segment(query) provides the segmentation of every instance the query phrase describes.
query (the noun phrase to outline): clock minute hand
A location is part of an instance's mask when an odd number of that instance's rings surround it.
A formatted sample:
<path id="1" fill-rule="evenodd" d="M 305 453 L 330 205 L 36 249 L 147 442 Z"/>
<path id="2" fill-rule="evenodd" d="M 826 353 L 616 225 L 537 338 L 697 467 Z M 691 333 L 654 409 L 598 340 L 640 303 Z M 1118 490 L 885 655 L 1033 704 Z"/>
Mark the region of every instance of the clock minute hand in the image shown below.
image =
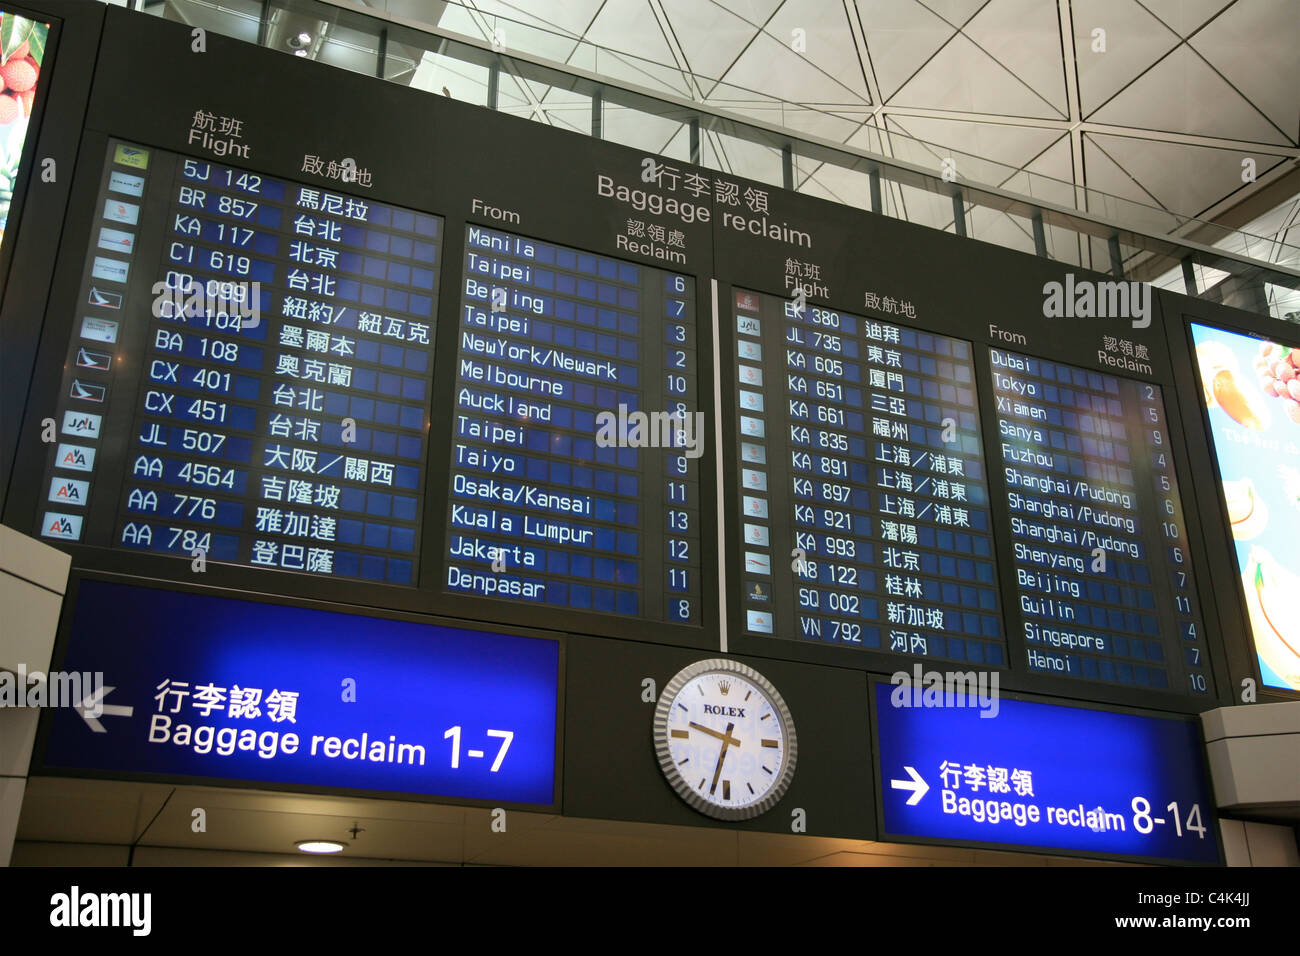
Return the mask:
<path id="1" fill-rule="evenodd" d="M 725 735 L 718 735 L 724 740 L 719 756 L 709 793 L 712 795 L 715 791 L 728 747 L 733 739 L 730 735 L 735 723 L 728 723 Z"/>

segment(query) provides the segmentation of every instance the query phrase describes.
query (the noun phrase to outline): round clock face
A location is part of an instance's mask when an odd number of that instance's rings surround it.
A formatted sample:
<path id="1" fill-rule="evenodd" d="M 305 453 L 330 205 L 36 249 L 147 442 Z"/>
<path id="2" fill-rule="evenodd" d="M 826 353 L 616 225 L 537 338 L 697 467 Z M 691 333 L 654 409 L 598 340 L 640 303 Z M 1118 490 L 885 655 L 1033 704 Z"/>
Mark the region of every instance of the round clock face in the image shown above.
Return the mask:
<path id="1" fill-rule="evenodd" d="M 785 792 L 794 773 L 797 746 L 792 716 L 776 689 L 757 671 L 729 659 L 699 661 L 677 674 L 665 688 L 656 708 L 654 727 L 655 747 L 666 778 L 684 800 L 702 813 L 719 819 L 736 820 L 755 817 L 773 806 Z"/>

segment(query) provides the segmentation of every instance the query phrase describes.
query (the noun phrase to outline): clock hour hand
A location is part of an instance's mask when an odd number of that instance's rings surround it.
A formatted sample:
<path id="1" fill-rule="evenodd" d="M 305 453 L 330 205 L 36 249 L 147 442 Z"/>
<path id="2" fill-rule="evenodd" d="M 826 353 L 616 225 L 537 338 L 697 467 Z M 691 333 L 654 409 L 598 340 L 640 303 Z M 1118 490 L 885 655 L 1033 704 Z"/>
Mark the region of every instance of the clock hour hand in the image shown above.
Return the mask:
<path id="1" fill-rule="evenodd" d="M 729 735 L 735 724 L 728 724 L 727 731 L 725 735 L 695 722 L 689 722 L 689 726 L 716 738 L 724 741 L 724 745 L 740 746 L 741 742 L 737 739 Z"/>

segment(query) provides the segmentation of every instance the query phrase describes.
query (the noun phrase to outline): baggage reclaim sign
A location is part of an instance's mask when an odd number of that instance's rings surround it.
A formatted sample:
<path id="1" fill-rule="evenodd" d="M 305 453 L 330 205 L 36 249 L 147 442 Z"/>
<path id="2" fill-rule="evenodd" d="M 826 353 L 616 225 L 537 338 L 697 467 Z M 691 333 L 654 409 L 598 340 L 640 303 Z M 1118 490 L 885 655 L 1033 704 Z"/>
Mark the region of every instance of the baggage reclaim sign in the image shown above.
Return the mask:
<path id="1" fill-rule="evenodd" d="M 80 709 L 54 709 L 44 759 L 46 768 L 210 778 L 548 805 L 554 805 L 559 652 L 557 641 L 82 580 L 79 587 L 64 668 L 103 673 L 106 687 Z"/>
<path id="2" fill-rule="evenodd" d="M 974 703 L 947 707 L 940 692 L 934 706 L 923 706 L 908 690 L 881 681 L 874 689 L 884 833 L 941 842 L 957 840 L 1031 848 L 1214 864 L 1220 862 L 1217 829 L 1199 732 L 1193 719 L 1150 717 L 1003 698 L 993 718 Z"/>

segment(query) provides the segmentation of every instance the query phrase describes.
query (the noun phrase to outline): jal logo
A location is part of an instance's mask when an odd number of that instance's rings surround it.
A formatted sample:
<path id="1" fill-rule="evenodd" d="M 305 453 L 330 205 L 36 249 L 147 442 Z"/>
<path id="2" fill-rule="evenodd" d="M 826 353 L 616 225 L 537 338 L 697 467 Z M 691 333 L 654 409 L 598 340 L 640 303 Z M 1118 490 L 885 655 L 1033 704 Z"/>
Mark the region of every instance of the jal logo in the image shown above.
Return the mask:
<path id="1" fill-rule="evenodd" d="M 737 330 L 739 333 L 753 336 L 759 336 L 761 327 L 758 319 L 742 316 L 737 316 Z"/>
<path id="2" fill-rule="evenodd" d="M 62 429 L 63 433 L 84 437 L 98 438 L 102 419 L 98 414 L 70 410 L 65 413 Z"/>

